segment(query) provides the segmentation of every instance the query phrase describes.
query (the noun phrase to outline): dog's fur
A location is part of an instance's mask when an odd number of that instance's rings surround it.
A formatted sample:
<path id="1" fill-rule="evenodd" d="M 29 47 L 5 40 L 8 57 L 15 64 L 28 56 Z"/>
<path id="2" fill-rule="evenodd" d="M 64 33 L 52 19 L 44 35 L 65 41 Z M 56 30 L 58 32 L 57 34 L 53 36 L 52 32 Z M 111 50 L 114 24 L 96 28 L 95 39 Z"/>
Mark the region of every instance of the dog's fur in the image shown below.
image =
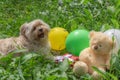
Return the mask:
<path id="1" fill-rule="evenodd" d="M 25 23 L 21 26 L 20 31 L 20 36 L 18 37 L 13 37 L 4 39 L 0 39 L 0 54 L 3 55 L 7 55 L 9 52 L 19 49 L 19 48 L 26 49 L 27 52 L 32 52 L 30 51 L 36 52 L 43 53 L 41 54 L 46 54 L 50 52 L 50 45 L 48 39 L 48 33 L 50 29 L 49 25 L 42 21 L 43 20 L 37 19 L 35 20 L 34 20 L 28 23 Z"/>

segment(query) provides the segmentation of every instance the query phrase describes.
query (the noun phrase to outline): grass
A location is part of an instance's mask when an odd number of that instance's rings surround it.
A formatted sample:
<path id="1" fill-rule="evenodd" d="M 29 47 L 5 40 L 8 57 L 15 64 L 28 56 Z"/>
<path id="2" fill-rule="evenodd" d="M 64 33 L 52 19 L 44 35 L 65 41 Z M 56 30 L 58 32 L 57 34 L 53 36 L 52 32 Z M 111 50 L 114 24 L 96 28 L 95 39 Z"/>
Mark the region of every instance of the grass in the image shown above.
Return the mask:
<path id="1" fill-rule="evenodd" d="M 51 28 L 59 26 L 60 27 L 62 27 L 66 29 L 70 32 L 76 29 L 86 29 L 90 31 L 93 30 L 100 31 L 104 31 L 108 29 L 115 28 L 119 29 L 120 27 L 120 1 L 118 0 L 67 0 L 33 0 L 35 1 L 29 0 L 0 0 L 0 38 L 4 38 L 14 36 L 18 36 L 19 34 L 19 29 L 22 24 L 30 21 L 39 18 L 43 20 L 51 26 Z M 63 63 L 56 64 L 56 63 L 52 61 L 46 60 L 42 56 L 35 53 L 29 53 L 26 55 L 20 56 L 22 57 L 13 58 L 13 52 L 5 57 L 0 59 L 0 80 L 92 80 L 90 76 L 87 74 L 79 78 L 74 75 L 70 66 L 69 68 L 69 63 L 66 59 Z M 113 56 L 112 60 L 111 61 L 111 67 L 110 69 L 106 74 L 101 72 L 95 68 L 94 69 L 98 71 L 104 78 L 106 80 L 118 80 L 120 77 L 119 78 L 120 72 L 120 55 L 116 56 Z"/>

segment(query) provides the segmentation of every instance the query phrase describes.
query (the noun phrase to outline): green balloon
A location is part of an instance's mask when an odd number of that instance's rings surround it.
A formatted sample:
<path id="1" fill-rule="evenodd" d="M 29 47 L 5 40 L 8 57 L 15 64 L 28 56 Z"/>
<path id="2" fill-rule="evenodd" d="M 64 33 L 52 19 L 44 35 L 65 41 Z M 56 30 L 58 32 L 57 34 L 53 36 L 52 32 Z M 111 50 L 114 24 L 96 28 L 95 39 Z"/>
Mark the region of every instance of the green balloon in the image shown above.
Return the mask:
<path id="1" fill-rule="evenodd" d="M 89 39 L 88 35 L 89 37 L 89 32 L 85 30 L 76 30 L 72 32 L 67 36 L 66 41 L 66 47 L 67 51 L 74 55 L 79 56 L 80 52 L 84 49 L 88 47 L 89 47 Z"/>

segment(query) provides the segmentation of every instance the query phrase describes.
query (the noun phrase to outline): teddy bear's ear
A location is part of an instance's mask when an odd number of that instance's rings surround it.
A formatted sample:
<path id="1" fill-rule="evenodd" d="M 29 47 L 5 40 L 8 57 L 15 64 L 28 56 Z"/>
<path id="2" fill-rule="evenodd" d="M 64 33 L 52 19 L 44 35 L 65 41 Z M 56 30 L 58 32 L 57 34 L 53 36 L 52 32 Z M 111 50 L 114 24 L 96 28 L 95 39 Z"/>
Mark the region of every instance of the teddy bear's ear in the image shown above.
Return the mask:
<path id="1" fill-rule="evenodd" d="M 91 31 L 89 35 L 90 39 L 95 33 L 95 31 Z"/>
<path id="2" fill-rule="evenodd" d="M 20 31 L 20 35 L 25 35 L 25 34 L 27 27 L 27 23 L 23 23 L 25 24 L 21 25 Z"/>

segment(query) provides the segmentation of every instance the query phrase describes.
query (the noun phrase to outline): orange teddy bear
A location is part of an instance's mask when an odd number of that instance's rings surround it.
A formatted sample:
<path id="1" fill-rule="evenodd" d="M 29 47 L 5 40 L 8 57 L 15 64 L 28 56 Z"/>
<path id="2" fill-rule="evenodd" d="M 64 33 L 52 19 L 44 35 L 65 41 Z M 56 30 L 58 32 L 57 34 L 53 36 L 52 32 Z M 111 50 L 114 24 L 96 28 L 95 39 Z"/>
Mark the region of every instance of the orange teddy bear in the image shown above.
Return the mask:
<path id="1" fill-rule="evenodd" d="M 110 66 L 111 50 L 113 49 L 114 43 L 108 36 L 101 32 L 99 32 L 91 31 L 90 34 L 90 47 L 89 47 L 85 49 L 81 52 L 79 57 L 79 61 L 74 64 L 73 71 L 76 75 L 80 76 L 85 74 L 88 73 L 91 75 L 92 75 L 93 79 L 97 80 L 100 79 L 101 79 L 101 77 L 97 72 L 92 69 L 92 65 L 93 66 L 97 68 L 103 72 L 105 72 L 107 68 L 108 70 Z"/>

